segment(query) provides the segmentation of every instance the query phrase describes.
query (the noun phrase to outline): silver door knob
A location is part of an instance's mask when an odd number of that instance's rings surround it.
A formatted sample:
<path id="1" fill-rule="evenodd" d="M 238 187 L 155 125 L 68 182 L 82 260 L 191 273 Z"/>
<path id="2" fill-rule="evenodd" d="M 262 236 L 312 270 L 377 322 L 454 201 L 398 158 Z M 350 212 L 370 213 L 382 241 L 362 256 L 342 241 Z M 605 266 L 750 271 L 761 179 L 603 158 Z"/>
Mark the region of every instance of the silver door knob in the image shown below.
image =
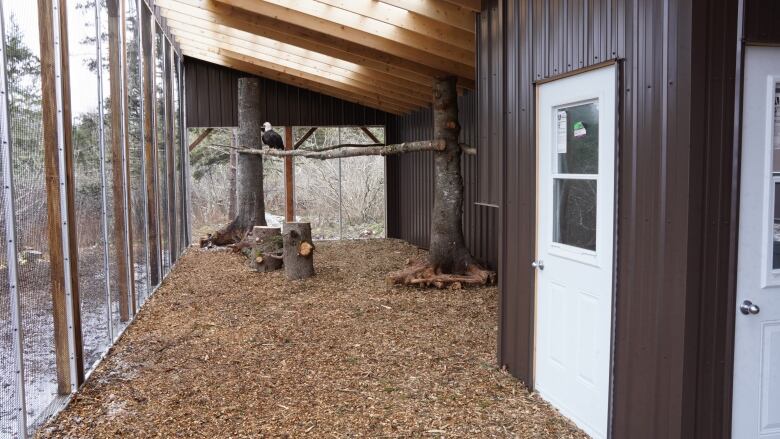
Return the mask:
<path id="1" fill-rule="evenodd" d="M 542 260 L 537 260 L 532 262 L 531 266 L 539 270 L 543 270 L 544 268 L 544 264 Z"/>
<path id="2" fill-rule="evenodd" d="M 759 313 L 760 312 L 760 308 L 749 300 L 745 300 L 740 306 L 740 312 L 745 315 L 753 314 L 754 315 Z"/>

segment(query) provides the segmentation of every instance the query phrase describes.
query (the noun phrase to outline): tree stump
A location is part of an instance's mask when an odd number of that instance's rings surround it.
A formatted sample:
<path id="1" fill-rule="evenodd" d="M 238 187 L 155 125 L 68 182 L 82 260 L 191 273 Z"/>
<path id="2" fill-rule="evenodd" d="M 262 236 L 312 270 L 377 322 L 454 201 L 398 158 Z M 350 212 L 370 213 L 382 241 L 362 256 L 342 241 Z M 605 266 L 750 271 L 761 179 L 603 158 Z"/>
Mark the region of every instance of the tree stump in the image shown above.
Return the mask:
<path id="1" fill-rule="evenodd" d="M 249 256 L 249 263 L 252 268 L 259 272 L 268 272 L 278 270 L 283 267 L 283 240 L 281 234 L 281 229 L 277 227 L 261 226 L 254 226 L 252 233 L 252 251 Z"/>
<path id="2" fill-rule="evenodd" d="M 313 276 L 315 273 L 313 261 L 315 247 L 312 242 L 310 223 L 294 222 L 286 222 L 283 226 L 283 249 L 285 273 L 288 280 L 293 280 L 307 278 Z"/>

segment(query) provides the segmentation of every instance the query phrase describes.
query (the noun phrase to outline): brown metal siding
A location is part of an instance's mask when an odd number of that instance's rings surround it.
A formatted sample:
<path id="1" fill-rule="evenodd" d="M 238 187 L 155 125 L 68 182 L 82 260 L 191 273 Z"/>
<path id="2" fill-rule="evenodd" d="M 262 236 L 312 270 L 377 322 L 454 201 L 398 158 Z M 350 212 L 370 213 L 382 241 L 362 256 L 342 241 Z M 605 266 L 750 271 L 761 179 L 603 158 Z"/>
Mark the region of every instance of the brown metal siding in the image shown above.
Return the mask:
<path id="1" fill-rule="evenodd" d="M 261 78 L 261 108 L 268 121 L 277 126 L 372 125 L 386 125 L 389 119 L 395 116 L 384 112 L 265 78 Z M 184 63 L 187 80 L 186 87 L 187 96 L 186 107 L 187 127 L 226 127 L 235 126 L 237 122 L 237 84 L 238 78 L 250 75 L 231 69 L 191 58 L 185 56 Z"/>
<path id="2" fill-rule="evenodd" d="M 620 59 L 617 185 L 616 309 L 612 414 L 612 437 L 652 438 L 727 437 L 730 390 L 730 326 L 734 316 L 729 263 L 733 255 L 734 205 L 731 192 L 733 163 L 734 73 L 736 66 L 736 1 L 716 5 L 700 0 L 694 13 L 690 1 L 593 0 L 577 2 L 562 0 L 504 0 L 499 6 L 505 8 L 506 78 L 501 91 L 506 97 L 506 131 L 502 157 L 501 242 L 513 243 L 500 248 L 499 276 L 501 292 L 499 361 L 521 379 L 532 385 L 534 305 L 534 274 L 530 266 L 535 254 L 536 163 L 534 82 L 614 59 Z"/>
<path id="3" fill-rule="evenodd" d="M 759 44 L 780 45 L 780 3 L 776 0 L 745 0 L 745 42 Z"/>
<path id="4" fill-rule="evenodd" d="M 434 193 L 434 175 L 433 152 L 424 152 L 387 157 L 388 225 L 388 236 L 405 240 L 422 248 L 428 248 L 430 235 L 431 211 Z M 467 243 L 473 255 L 491 268 L 497 267 L 498 222 L 498 208 L 476 204 L 479 182 L 476 156 L 463 156 L 464 194 L 464 232 Z M 432 138 L 432 112 L 428 108 L 392 120 L 387 127 L 387 143 L 394 143 Z M 471 92 L 459 98 L 459 117 L 462 128 L 460 141 L 477 147 L 476 110 L 476 96 Z"/>
<path id="5" fill-rule="evenodd" d="M 476 28 L 478 45 L 477 54 L 477 78 L 478 86 L 476 98 L 481 108 L 491 110 L 479 112 L 476 119 L 480 149 L 477 159 L 478 184 L 476 190 L 476 200 L 482 203 L 498 205 L 500 201 L 500 175 L 496 171 L 503 141 L 503 118 L 497 116 L 503 114 L 504 95 L 501 89 L 503 78 L 502 16 L 498 0 L 487 2 L 485 9 L 478 15 Z"/>

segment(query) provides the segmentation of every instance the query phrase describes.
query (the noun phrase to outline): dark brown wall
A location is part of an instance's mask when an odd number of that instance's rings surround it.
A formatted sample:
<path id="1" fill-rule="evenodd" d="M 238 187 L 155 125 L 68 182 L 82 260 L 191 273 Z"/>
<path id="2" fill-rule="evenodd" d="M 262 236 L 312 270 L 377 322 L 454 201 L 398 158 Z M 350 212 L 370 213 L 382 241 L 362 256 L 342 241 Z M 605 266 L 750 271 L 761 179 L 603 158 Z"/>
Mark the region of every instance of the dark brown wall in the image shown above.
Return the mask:
<path id="1" fill-rule="evenodd" d="M 516 244 L 500 248 L 501 311 L 499 361 L 530 385 L 533 380 L 534 274 L 529 264 L 535 257 L 536 156 L 534 82 L 613 60 L 619 60 L 617 181 L 616 220 L 616 302 L 612 437 L 651 438 L 727 437 L 730 392 L 730 326 L 733 322 L 733 291 L 728 264 L 734 253 L 734 201 L 732 197 L 736 55 L 737 1 L 715 2 L 697 1 L 695 12 L 692 3 L 681 0 L 650 1 L 626 0 L 503 0 L 495 2 L 505 27 L 505 77 L 500 93 L 506 95 L 501 190 L 501 241 Z"/>
<path id="2" fill-rule="evenodd" d="M 745 0 L 745 39 L 747 43 L 778 45 L 780 44 L 780 2 L 776 0 Z"/>
<path id="3" fill-rule="evenodd" d="M 476 93 L 479 108 L 484 109 L 477 114 L 478 139 L 480 150 L 477 159 L 477 168 L 479 184 L 477 185 L 476 200 L 483 203 L 499 205 L 500 199 L 500 166 L 499 162 L 504 132 L 504 121 L 502 117 L 505 97 L 502 88 L 504 77 L 502 20 L 497 2 L 492 2 L 479 16 L 476 28 L 477 52 L 477 77 L 478 89 Z"/>
<path id="4" fill-rule="evenodd" d="M 388 236 L 403 239 L 423 248 L 428 248 L 430 236 L 431 210 L 433 204 L 434 184 L 433 153 L 427 152 L 387 157 L 388 217 Z M 475 257 L 492 268 L 497 267 L 498 241 L 498 207 L 477 204 L 478 182 L 477 157 L 464 156 L 462 169 L 464 177 L 464 232 L 468 246 Z M 432 138 L 433 125 L 432 113 L 430 109 L 419 111 L 391 120 L 387 127 L 387 143 L 394 143 Z M 459 118 L 462 128 L 460 141 L 477 147 L 476 110 L 476 94 L 469 93 L 459 98 Z"/>
<path id="5" fill-rule="evenodd" d="M 274 126 L 377 125 L 386 125 L 389 118 L 394 116 L 384 112 L 265 78 L 261 78 L 261 111 Z M 237 81 L 239 77 L 253 76 L 234 70 L 191 58 L 185 56 L 187 127 L 228 127 L 237 125 Z"/>

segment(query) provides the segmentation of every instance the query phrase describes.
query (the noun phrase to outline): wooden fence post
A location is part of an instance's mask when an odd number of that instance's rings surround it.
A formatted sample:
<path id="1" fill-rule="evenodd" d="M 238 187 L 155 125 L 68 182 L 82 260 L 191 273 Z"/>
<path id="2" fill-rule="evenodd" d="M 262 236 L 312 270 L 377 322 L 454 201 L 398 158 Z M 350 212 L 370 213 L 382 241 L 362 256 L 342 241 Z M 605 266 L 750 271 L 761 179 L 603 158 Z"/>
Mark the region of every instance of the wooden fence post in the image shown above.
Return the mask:
<path id="1" fill-rule="evenodd" d="M 142 1 L 140 14 L 142 23 L 143 78 L 144 148 L 146 188 L 147 192 L 147 207 L 149 238 L 149 273 L 151 286 L 154 287 L 160 283 L 161 275 L 160 265 L 161 259 L 161 252 L 158 205 L 156 137 L 155 94 L 155 62 L 153 37 L 155 30 L 151 12 Z"/>
<path id="2" fill-rule="evenodd" d="M 48 236 L 50 259 L 51 291 L 53 306 L 55 357 L 59 394 L 68 394 L 84 380 L 83 355 L 79 295 L 77 253 L 78 242 L 75 226 L 73 159 L 73 150 L 71 128 L 70 91 L 68 63 L 67 20 L 65 0 L 38 0 L 38 12 L 41 70 L 42 114 L 45 177 L 47 196 Z M 70 357 L 70 336 L 73 341 L 73 361 Z M 68 254 L 65 253 L 65 242 L 69 243 Z M 55 1 L 57 5 L 58 15 L 54 15 Z M 68 323 L 68 313 L 71 319 Z M 60 49 L 58 54 L 55 47 Z M 62 206 L 63 199 L 66 205 Z"/>
<path id="3" fill-rule="evenodd" d="M 119 305 L 120 321 L 125 322 L 130 321 L 130 298 L 129 271 L 126 212 L 125 205 L 126 197 L 124 148 L 123 111 L 122 86 L 123 70 L 120 65 L 122 56 L 120 52 L 122 46 L 119 26 L 122 15 L 120 9 L 120 0 L 107 0 L 109 60 L 109 79 L 111 94 L 110 100 L 111 118 L 112 177 L 114 227 L 112 240 L 116 250 L 117 258 L 117 276 L 119 291 Z"/>
<path id="4" fill-rule="evenodd" d="M 168 40 L 164 40 L 165 51 L 164 66 L 164 80 L 166 81 L 165 94 L 166 122 L 167 128 L 165 131 L 167 139 L 166 143 L 167 185 L 168 197 L 169 249 L 170 254 L 169 258 L 171 266 L 177 259 L 177 228 L 176 219 L 177 215 L 176 204 L 176 191 L 174 141 L 175 143 L 173 100 L 174 81 L 173 64 L 173 49 Z"/>

